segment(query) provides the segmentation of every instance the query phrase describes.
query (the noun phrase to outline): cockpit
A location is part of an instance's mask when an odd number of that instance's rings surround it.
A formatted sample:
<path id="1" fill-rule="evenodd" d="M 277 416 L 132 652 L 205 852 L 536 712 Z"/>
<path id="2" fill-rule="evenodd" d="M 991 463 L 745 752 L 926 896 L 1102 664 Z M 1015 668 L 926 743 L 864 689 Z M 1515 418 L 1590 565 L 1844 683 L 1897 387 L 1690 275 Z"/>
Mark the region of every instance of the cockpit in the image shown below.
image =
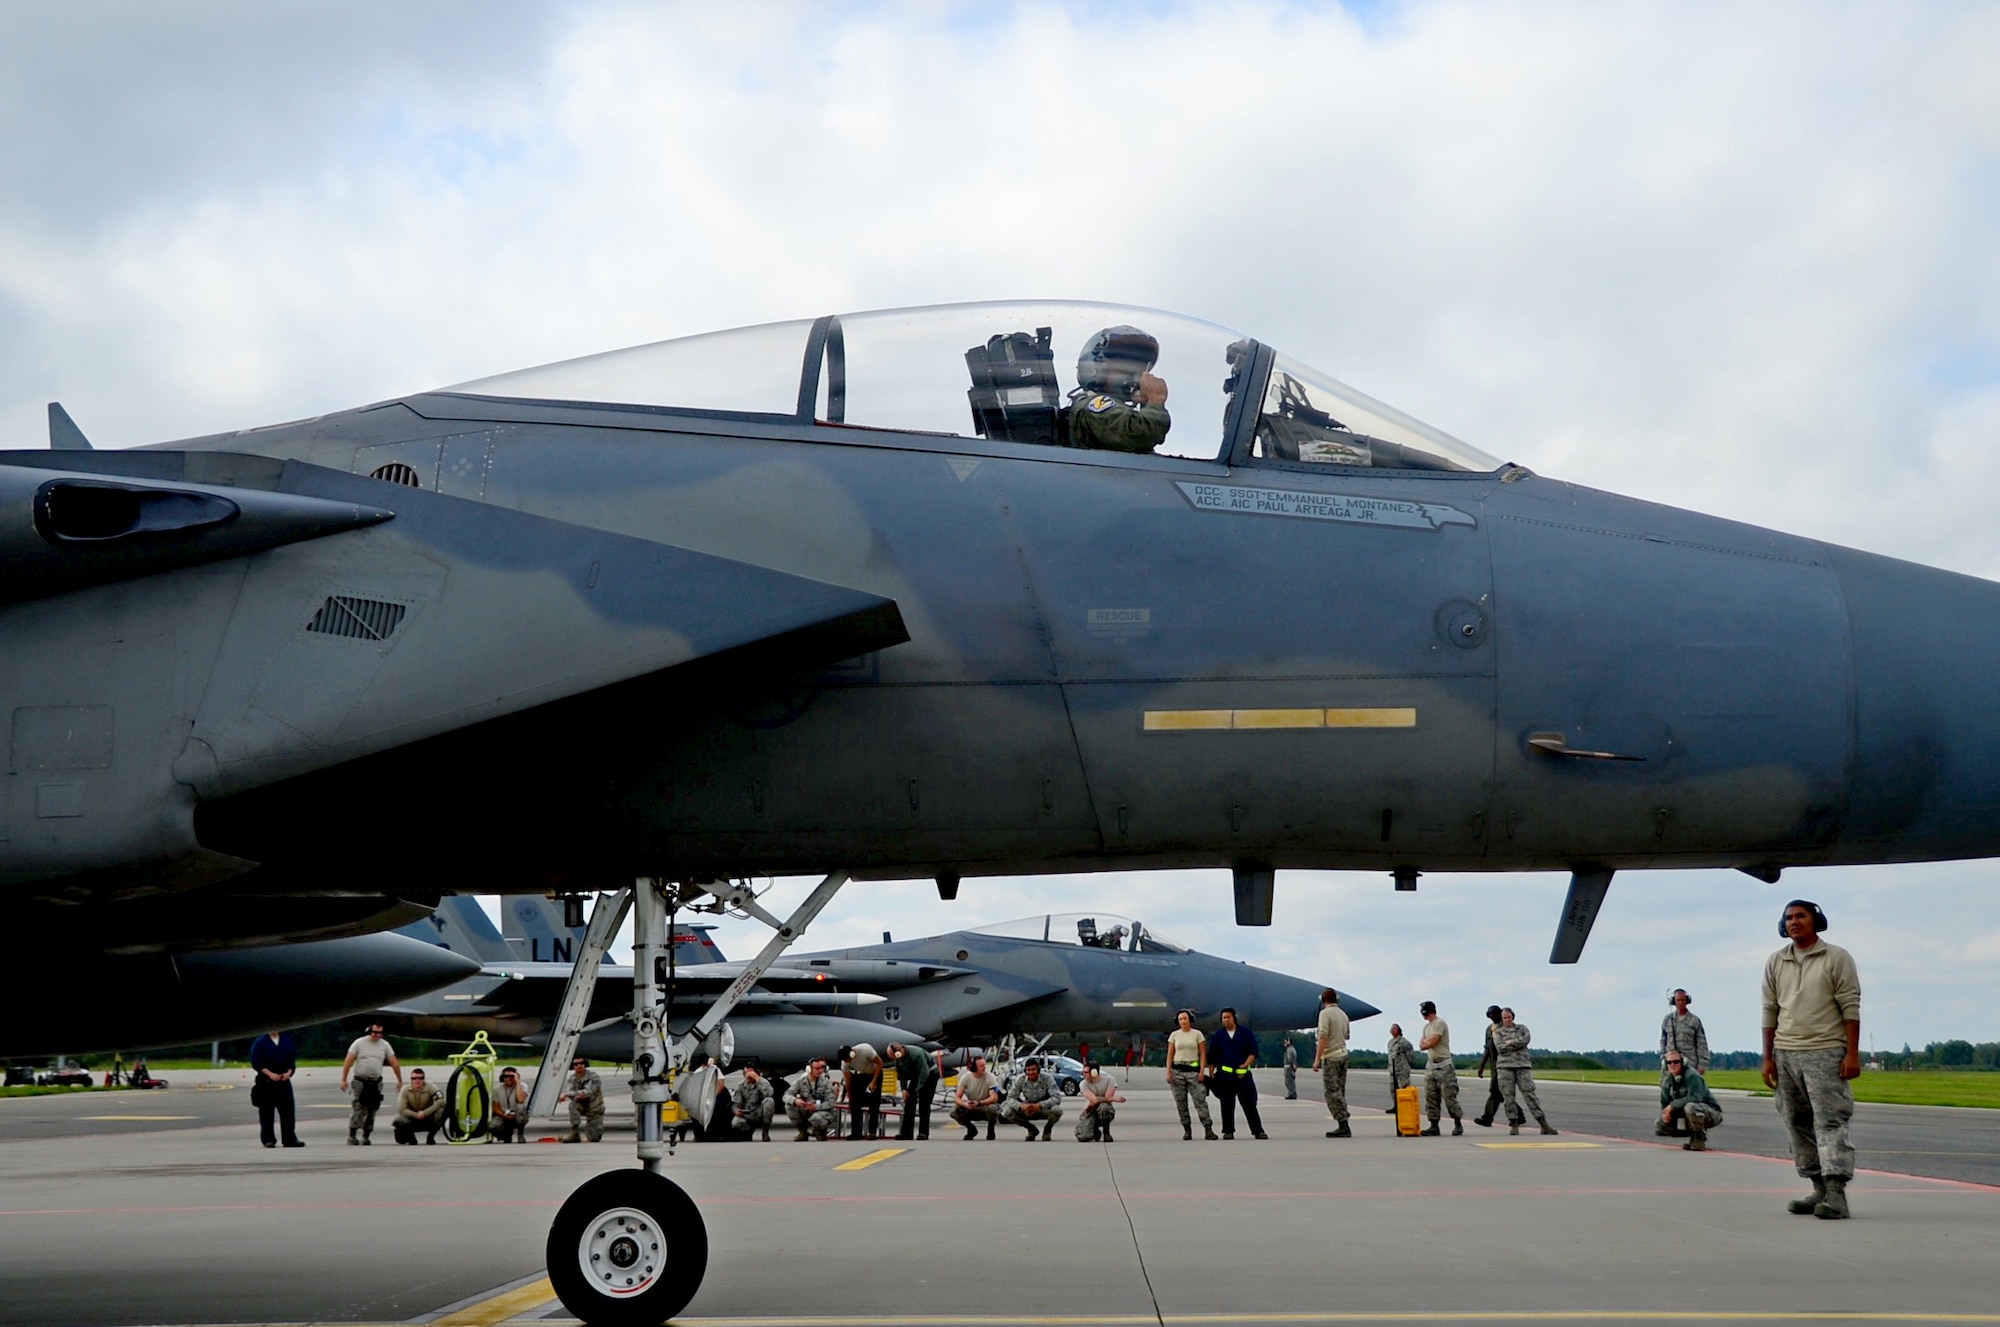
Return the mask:
<path id="1" fill-rule="evenodd" d="M 1091 914 L 1051 914 L 1005 922 L 975 929 L 971 934 L 1065 944 L 1135 953 L 1186 954 L 1189 950 L 1130 918 L 1100 912 Z"/>
<path id="2" fill-rule="evenodd" d="M 844 314 L 733 329 L 605 353 L 462 383 L 442 390 L 459 395 L 560 404 L 606 405 L 678 414 L 811 425 L 817 430 L 864 430 L 974 439 L 1026 447 L 1124 451 L 1243 465 L 1475 473 L 1498 470 L 1499 461 L 1255 340 L 1210 323 L 1162 311 L 1087 302 L 990 302 Z"/>

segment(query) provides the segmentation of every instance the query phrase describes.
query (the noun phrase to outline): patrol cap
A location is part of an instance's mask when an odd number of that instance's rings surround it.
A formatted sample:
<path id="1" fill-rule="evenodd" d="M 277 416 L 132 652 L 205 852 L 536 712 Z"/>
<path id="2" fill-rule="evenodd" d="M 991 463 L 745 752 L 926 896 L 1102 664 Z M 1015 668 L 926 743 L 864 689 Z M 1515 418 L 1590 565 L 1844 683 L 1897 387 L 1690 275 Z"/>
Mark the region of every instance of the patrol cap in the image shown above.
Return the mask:
<path id="1" fill-rule="evenodd" d="M 1077 375 L 1079 386 L 1089 390 L 1112 391 L 1128 394 L 1136 389 L 1139 377 L 1150 370 L 1158 362 L 1159 344 L 1156 338 L 1136 327 L 1122 324 L 1100 330 L 1087 340 L 1078 358 Z"/>

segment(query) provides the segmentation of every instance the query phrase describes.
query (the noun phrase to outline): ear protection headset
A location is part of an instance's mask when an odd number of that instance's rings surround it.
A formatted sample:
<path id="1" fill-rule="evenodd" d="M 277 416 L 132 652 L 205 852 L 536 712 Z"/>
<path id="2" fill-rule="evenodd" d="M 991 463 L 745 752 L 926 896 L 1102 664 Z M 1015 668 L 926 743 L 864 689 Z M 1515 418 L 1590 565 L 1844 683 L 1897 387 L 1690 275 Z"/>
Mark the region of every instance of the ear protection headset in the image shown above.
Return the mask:
<path id="1" fill-rule="evenodd" d="M 1830 927 L 1825 914 L 1816 903 L 1802 899 L 1795 899 L 1788 902 L 1781 911 L 1778 927 L 1778 932 L 1781 938 L 1786 938 L 1784 916 L 1792 907 L 1803 907 L 1809 909 L 1813 917 L 1815 932 L 1823 935 Z"/>

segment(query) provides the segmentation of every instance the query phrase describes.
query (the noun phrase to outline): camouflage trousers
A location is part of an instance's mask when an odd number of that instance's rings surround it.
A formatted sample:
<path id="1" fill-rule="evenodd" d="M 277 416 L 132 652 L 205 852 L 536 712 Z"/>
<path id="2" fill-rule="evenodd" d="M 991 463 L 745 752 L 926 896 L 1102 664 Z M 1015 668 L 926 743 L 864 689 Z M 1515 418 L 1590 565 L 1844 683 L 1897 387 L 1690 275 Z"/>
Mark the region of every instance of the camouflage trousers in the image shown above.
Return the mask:
<path id="1" fill-rule="evenodd" d="M 1456 1121 L 1462 1118 L 1458 1092 L 1458 1078 L 1454 1064 L 1447 1062 L 1432 1064 L 1427 1068 L 1425 1082 L 1425 1109 L 1428 1120 L 1434 1124 L 1440 1120 L 1440 1102 L 1446 1114 Z"/>
<path id="2" fill-rule="evenodd" d="M 352 1101 L 348 1123 L 348 1133 L 371 1137 L 377 1113 L 383 1102 L 383 1089 L 380 1079 L 365 1079 L 357 1076 L 352 1081 L 351 1093 Z"/>
<path id="3" fill-rule="evenodd" d="M 1344 1123 L 1350 1118 L 1346 1099 L 1346 1089 L 1349 1061 L 1345 1058 L 1336 1059 L 1322 1058 L 1321 1071 L 1324 1098 L 1330 1117 L 1338 1123 Z"/>
<path id="4" fill-rule="evenodd" d="M 1546 1123 L 1546 1117 L 1539 1100 L 1531 1068 L 1504 1067 L 1496 1069 L 1496 1081 L 1499 1086 L 1509 1124 L 1518 1126 L 1524 1119 L 1521 1102 L 1525 1102 L 1527 1111 L 1540 1123 Z M 1518 1092 L 1520 1101 L 1515 1100 Z"/>
<path id="5" fill-rule="evenodd" d="M 1191 1132 L 1189 1102 L 1192 1095 L 1194 1109 L 1205 1131 L 1212 1131 L 1213 1127 L 1207 1100 L 1207 1091 L 1197 1070 L 1176 1069 L 1170 1069 L 1170 1084 L 1178 1116 L 1185 1132 Z"/>
<path id="6" fill-rule="evenodd" d="M 1700 1102 L 1691 1102 L 1687 1106 L 1672 1108 L 1676 1118 L 1685 1120 L 1691 1130 L 1698 1129 L 1704 1131 L 1717 1127 L 1722 1121 L 1722 1113 L 1719 1108 Z"/>
<path id="7" fill-rule="evenodd" d="M 1093 1107 L 1087 1106 L 1080 1112 L 1075 1127 L 1075 1133 L 1078 1140 L 1087 1142 L 1097 1140 L 1100 1130 L 1108 1130 L 1115 1119 L 1116 1111 L 1114 1102 L 1105 1101 Z"/>
<path id="8" fill-rule="evenodd" d="M 1848 1125 L 1854 1106 L 1851 1084 L 1838 1075 L 1845 1053 L 1841 1047 L 1806 1051 L 1775 1050 L 1777 1076 L 1775 1106 L 1788 1128 L 1797 1173 L 1809 1179 L 1828 1178 L 1851 1179 L 1855 1168 L 1854 1153 L 1848 1141 Z"/>
<path id="9" fill-rule="evenodd" d="M 789 1102 L 786 1107 L 787 1116 L 801 1135 L 809 1134 L 816 1139 L 824 1139 L 834 1127 L 835 1117 L 830 1107 L 822 1107 L 810 1110 L 803 1109 L 794 1102 Z"/>
<path id="10" fill-rule="evenodd" d="M 592 1142 L 601 1141 L 604 1129 L 604 1106 L 600 1096 L 590 1103 L 573 1097 L 568 1106 L 571 1138 L 586 1137 Z"/>

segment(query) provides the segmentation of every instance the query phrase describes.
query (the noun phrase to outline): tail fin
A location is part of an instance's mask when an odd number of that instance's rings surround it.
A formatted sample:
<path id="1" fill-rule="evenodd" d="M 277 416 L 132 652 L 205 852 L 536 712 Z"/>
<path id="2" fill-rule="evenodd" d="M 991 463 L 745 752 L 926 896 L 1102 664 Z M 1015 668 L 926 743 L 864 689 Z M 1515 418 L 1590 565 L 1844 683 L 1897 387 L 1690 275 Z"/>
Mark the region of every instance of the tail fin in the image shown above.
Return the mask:
<path id="1" fill-rule="evenodd" d="M 516 961 L 573 963 L 580 950 L 587 926 L 566 927 L 561 902 L 544 896 L 520 895 L 504 899 L 502 911 L 506 945 Z M 719 949 L 709 937 L 712 926 L 676 926 L 677 965 L 688 966 L 724 961 Z"/>
<path id="2" fill-rule="evenodd" d="M 475 898 L 455 895 L 444 897 L 430 916 L 399 929 L 399 933 L 433 944 L 483 964 L 508 962 L 512 957 L 500 934 Z"/>
<path id="3" fill-rule="evenodd" d="M 93 447 L 62 406 L 56 402 L 49 402 L 47 408 L 51 450 L 92 451 Z"/>

